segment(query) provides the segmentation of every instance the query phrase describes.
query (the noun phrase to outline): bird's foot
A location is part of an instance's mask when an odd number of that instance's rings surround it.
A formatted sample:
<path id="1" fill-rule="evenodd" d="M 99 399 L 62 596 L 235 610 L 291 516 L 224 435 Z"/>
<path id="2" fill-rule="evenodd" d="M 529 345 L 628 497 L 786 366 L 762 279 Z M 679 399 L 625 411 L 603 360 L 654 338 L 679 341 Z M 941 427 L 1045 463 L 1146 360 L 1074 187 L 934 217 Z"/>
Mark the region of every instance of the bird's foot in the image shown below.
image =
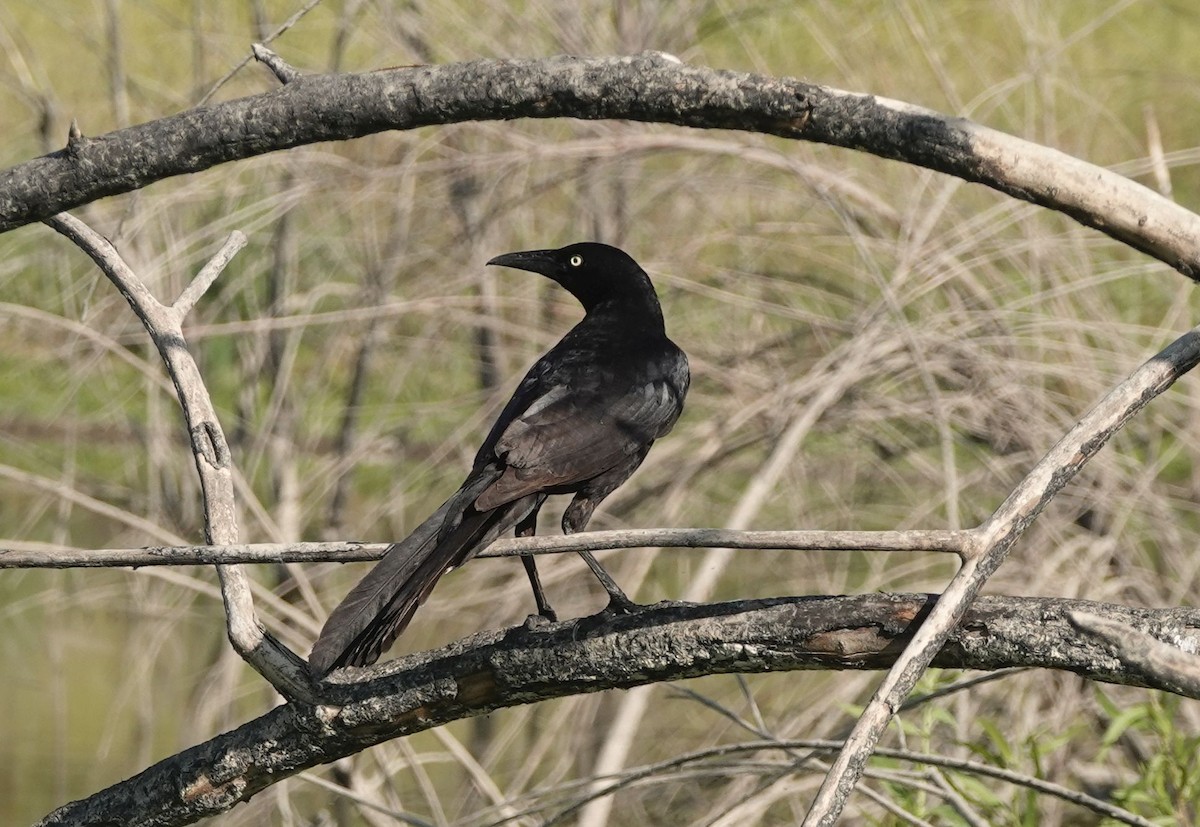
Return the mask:
<path id="1" fill-rule="evenodd" d="M 636 613 L 642 606 L 624 595 L 610 594 L 610 599 L 608 605 L 602 610 L 601 614 L 608 615 L 628 615 Z"/>
<path id="2" fill-rule="evenodd" d="M 552 611 L 550 616 L 543 614 L 531 614 L 527 616 L 523 624 L 525 629 L 529 631 L 533 631 L 547 627 L 558 620 Z"/>

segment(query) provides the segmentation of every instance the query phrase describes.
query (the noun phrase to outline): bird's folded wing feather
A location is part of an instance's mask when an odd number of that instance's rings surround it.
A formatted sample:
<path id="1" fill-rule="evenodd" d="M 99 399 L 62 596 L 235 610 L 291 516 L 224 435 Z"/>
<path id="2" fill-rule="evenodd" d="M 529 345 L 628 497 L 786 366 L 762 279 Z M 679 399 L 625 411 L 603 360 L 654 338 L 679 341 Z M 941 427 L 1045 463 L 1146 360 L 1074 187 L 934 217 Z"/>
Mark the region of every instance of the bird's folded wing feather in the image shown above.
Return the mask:
<path id="1" fill-rule="evenodd" d="M 531 403 L 524 413 L 512 421 L 499 436 L 493 450 L 507 468 L 502 476 L 485 490 L 476 501 L 476 508 L 492 508 L 530 493 L 589 480 L 625 461 L 632 455 L 640 452 L 672 426 L 680 413 L 681 401 L 677 390 L 668 379 L 654 378 L 616 397 L 594 392 L 572 392 L 557 386 Z"/>

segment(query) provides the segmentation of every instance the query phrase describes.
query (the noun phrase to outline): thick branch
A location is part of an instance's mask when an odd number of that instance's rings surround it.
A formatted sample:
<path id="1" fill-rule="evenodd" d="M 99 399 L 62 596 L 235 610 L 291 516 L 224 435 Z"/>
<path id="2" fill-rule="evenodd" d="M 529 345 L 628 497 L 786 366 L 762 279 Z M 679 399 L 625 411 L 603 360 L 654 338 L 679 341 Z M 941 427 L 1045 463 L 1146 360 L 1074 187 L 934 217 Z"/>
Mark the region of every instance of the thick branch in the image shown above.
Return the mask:
<path id="1" fill-rule="evenodd" d="M 438 124 L 521 118 L 619 119 L 763 133 L 857 149 L 950 174 L 1065 213 L 1168 264 L 1193 279 L 1200 277 L 1200 217 L 1114 172 L 976 124 L 896 101 L 780 78 L 688 66 L 665 54 L 647 53 L 632 57 L 483 60 L 437 66 L 404 67 L 356 74 L 303 75 L 268 93 L 204 107 L 93 138 L 78 136 L 64 149 L 0 172 L 0 231 L 9 230 L 108 195 L 132 191 L 159 180 L 294 146 Z"/>
<path id="2" fill-rule="evenodd" d="M 938 598 L 926 595 L 866 595 L 849 597 L 799 597 L 710 605 L 665 605 L 646 607 L 630 616 L 600 616 L 528 629 L 521 627 L 481 634 L 433 652 L 419 653 L 375 668 L 340 672 L 325 686 L 328 705 L 311 707 L 290 702 L 230 732 L 163 761 L 136 776 L 49 815 L 43 825 L 183 825 L 227 810 L 284 777 L 394 738 L 501 708 L 569 695 L 712 674 L 807 669 L 880 669 L 888 666 Z M 946 668 L 994 669 L 1016 665 L 1068 670 L 1096 680 L 1174 690 L 1114 658 L 1107 645 L 1079 635 L 1067 615 L 1083 611 L 1182 645 L 1200 644 L 1200 611 L 1139 609 L 1063 599 L 984 597 L 978 600 L 933 663 Z"/>
<path id="3" fill-rule="evenodd" d="M 1129 627 L 1120 621 L 1079 611 L 1070 613 L 1067 618 L 1082 632 L 1093 636 L 1109 645 L 1117 658 L 1140 675 L 1154 675 L 1157 682 L 1175 687 L 1174 692 L 1191 697 L 1200 697 L 1200 659 L 1197 655 L 1196 641 L 1191 639 L 1165 642 L 1143 631 Z"/>

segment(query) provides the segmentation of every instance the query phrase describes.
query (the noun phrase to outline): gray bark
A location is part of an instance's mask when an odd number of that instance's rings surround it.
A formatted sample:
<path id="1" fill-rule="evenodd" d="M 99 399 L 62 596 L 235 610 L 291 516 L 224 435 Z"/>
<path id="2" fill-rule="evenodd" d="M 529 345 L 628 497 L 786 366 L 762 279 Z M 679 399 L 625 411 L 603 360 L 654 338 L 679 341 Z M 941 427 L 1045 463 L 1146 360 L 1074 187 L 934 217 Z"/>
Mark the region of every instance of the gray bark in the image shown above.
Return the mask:
<path id="1" fill-rule="evenodd" d="M 938 598 L 931 595 L 866 595 L 834 597 L 795 597 L 705 605 L 659 604 L 626 616 L 589 618 L 532 628 L 519 627 L 480 634 L 438 650 L 411 655 L 377 667 L 339 671 L 326 684 L 325 705 L 285 704 L 242 726 L 160 762 L 136 776 L 49 814 L 41 825 L 184 825 L 225 811 L 285 777 L 397 737 L 502 708 L 569 695 L 714 674 L 811 669 L 886 669 Z M 1078 611 L 1115 621 L 1183 648 L 1200 645 L 1200 609 L 1137 609 L 1085 601 L 1045 598 L 980 597 L 933 662 L 938 667 L 980 669 L 1023 666 L 1068 670 L 1090 679 L 1180 692 L 1180 687 L 1126 664 L 1104 643 L 1079 634 L 1067 615 Z"/>
<path id="2" fill-rule="evenodd" d="M 261 47 L 255 53 L 270 64 L 285 85 L 267 93 L 202 107 L 93 138 L 73 133 L 66 148 L 0 172 L 0 233 L 103 197 L 131 191 L 165 178 L 208 169 L 218 164 L 321 141 L 344 140 L 384 131 L 460 122 L 528 118 L 622 119 L 710 129 L 733 129 L 847 147 L 941 171 L 1059 211 L 1163 261 L 1193 279 L 1200 277 L 1200 218 L 1154 192 L 1105 169 L 973 123 L 889 99 L 843 91 L 795 80 L 683 65 L 671 56 L 651 52 L 629 57 L 481 60 L 437 66 L 402 67 L 355 74 L 301 75 Z"/>

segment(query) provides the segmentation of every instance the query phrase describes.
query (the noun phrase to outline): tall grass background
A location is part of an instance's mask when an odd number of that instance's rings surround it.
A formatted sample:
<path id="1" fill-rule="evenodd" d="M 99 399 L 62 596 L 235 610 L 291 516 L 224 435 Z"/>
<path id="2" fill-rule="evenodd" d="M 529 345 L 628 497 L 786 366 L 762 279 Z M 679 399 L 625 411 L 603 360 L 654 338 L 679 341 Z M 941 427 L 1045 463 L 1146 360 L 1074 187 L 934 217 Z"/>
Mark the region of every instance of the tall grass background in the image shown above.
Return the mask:
<path id="1" fill-rule="evenodd" d="M 483 267 L 496 253 L 595 238 L 625 247 L 655 278 L 673 338 L 690 354 L 695 379 L 683 420 L 593 521 L 593 527 L 722 525 L 763 528 L 969 527 L 987 515 L 1033 462 L 1111 384 L 1196 320 L 1194 288 L 1182 275 L 1064 217 L 948 177 L 853 152 L 750 135 L 630 124 L 561 121 L 467 124 L 306 147 L 167 181 L 78 211 L 113 240 L 161 299 L 173 296 L 232 229 L 251 239 L 185 328 L 234 445 L 245 541 L 400 538 L 452 492 L 517 376 L 580 315 L 568 296 L 538 277 Z M 11 0 L 0 7 L 0 164 L 7 166 L 62 146 L 72 117 L 89 136 L 274 85 L 268 72 L 250 63 L 212 91 L 261 39 L 305 71 L 347 71 L 488 57 L 668 51 L 689 62 L 805 79 L 958 114 L 1120 171 L 1190 206 L 1200 204 L 1199 9 L 1187 3 L 916 0 L 897 2 L 529 2 L 498 4 L 325 0 L 276 35 L 301 2 Z M 22 824 L 270 708 L 274 695 L 230 650 L 211 568 L 0 572 L 0 824 Z M 43 226 L 0 236 L 0 548 L 114 547 L 202 542 L 198 487 L 170 385 L 128 307 L 85 257 Z M 361 799 L 441 825 L 533 824 L 567 807 L 595 768 L 631 768 L 747 737 L 746 725 L 780 739 L 841 733 L 878 676 L 809 672 L 700 680 L 513 708 L 402 740 L 282 783 L 218 820 L 222 825 L 393 824 L 395 820 L 326 788 L 349 783 Z M 1192 605 L 1199 585 L 1200 385 L 1189 377 L 1129 426 L 1052 505 L 989 585 L 993 593 L 1064 596 L 1152 606 Z M 1161 823 L 1189 823 L 1199 802 L 1196 706 L 1054 673 L 1024 672 L 938 700 L 902 718 L 890 741 L 949 755 L 975 757 L 1118 800 Z M 940 556 L 646 550 L 605 554 L 618 579 L 638 600 L 940 589 L 952 571 Z M 781 770 L 767 752 L 658 775 L 624 789 L 589 824 L 790 824 L 804 811 L 821 775 Z M 395 652 L 424 649 L 484 628 L 519 623 L 533 608 L 520 566 L 490 559 L 444 579 Z M 256 569 L 260 609 L 280 639 L 306 653 L 325 615 L 365 568 L 330 564 Z M 945 776 L 988 824 L 1098 824 L 1080 809 L 1009 785 Z M 898 765 L 863 782 L 882 797 L 932 823 L 966 823 L 922 769 Z M 562 556 L 543 566 L 552 600 L 564 616 L 595 612 L 604 598 L 577 559 Z M 861 795 L 852 823 L 905 823 Z M 925 689 L 959 677 L 932 672 Z"/>

